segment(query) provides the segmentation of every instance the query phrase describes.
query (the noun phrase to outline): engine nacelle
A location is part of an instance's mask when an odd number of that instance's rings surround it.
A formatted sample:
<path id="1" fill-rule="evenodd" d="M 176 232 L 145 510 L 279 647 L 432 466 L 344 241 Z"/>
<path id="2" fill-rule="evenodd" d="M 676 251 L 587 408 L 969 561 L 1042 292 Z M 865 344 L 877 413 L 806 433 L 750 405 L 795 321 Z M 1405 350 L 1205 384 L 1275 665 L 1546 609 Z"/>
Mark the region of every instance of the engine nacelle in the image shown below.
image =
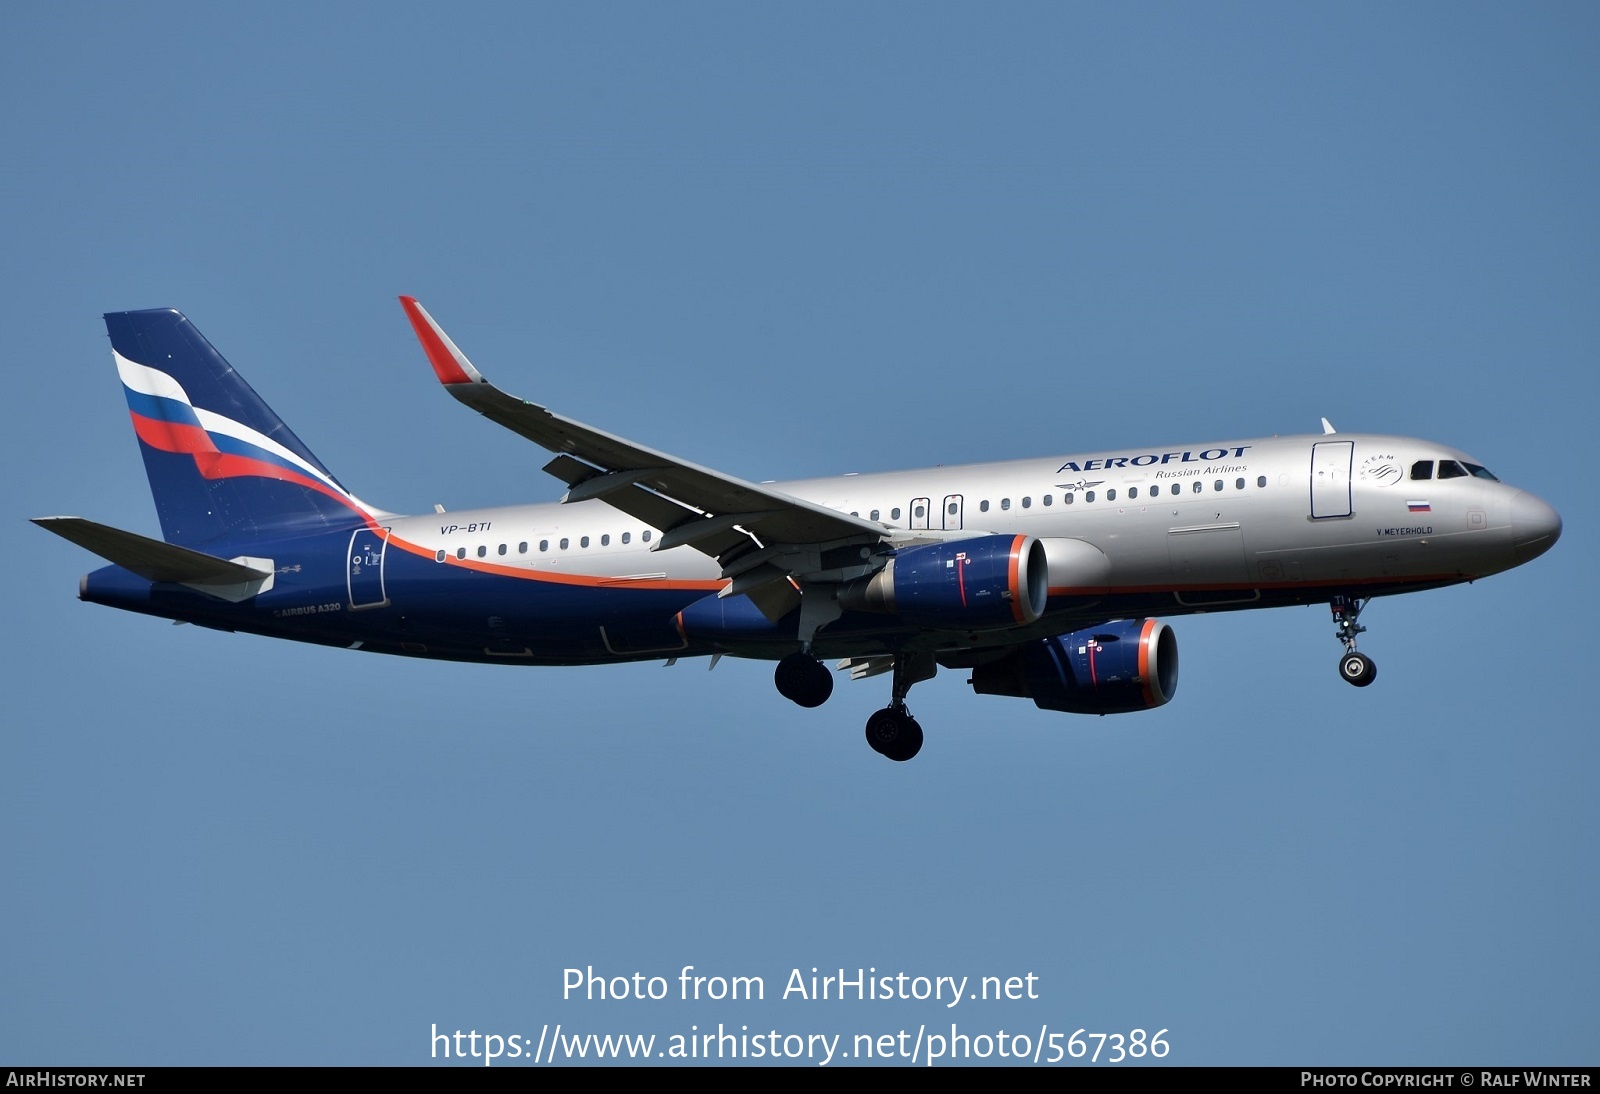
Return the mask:
<path id="1" fill-rule="evenodd" d="M 976 693 L 1029 697 L 1042 709 L 1089 714 L 1109 714 L 1151 709 L 1167 703 L 1175 693 L 1178 677 L 1178 651 L 1175 635 L 1166 624 L 1157 620 L 1121 620 L 1090 629 L 1024 644 L 1001 660 L 974 667 L 970 681 Z"/>
<path id="2" fill-rule="evenodd" d="M 1071 599 L 1072 604 L 1080 609 L 1108 593 L 1112 581 L 1112 565 L 1110 559 L 1099 547 L 1080 539 L 1046 538 L 1041 541 L 1045 549 L 1051 595 Z"/>
<path id="3" fill-rule="evenodd" d="M 1033 623 L 1043 613 L 1048 596 L 1049 569 L 1044 547 L 1037 538 L 1025 535 L 989 535 L 963 540 L 928 544 L 899 550 L 876 575 L 840 589 L 840 604 L 848 609 L 889 613 L 915 625 L 943 629 L 989 629 Z"/>

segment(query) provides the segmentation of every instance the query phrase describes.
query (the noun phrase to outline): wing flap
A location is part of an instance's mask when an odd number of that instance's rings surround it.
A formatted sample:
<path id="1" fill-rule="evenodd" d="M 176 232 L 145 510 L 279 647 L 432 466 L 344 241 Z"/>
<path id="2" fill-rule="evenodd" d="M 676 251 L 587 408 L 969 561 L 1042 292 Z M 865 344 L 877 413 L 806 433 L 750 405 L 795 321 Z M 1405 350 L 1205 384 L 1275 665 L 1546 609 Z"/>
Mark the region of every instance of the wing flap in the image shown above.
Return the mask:
<path id="1" fill-rule="evenodd" d="M 889 672 L 894 668 L 895 658 L 891 656 L 868 655 L 863 657 L 846 658 L 836 662 L 835 669 L 839 671 L 849 671 L 852 680 L 861 680 Z"/>

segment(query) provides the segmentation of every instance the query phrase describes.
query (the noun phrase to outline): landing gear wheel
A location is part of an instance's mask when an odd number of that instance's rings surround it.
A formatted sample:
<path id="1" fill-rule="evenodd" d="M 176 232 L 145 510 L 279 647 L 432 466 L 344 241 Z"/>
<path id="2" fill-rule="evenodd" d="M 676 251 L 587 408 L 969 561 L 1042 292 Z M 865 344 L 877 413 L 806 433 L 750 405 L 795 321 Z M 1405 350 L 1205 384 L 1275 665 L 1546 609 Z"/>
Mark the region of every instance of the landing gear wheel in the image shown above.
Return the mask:
<path id="1" fill-rule="evenodd" d="M 778 663 L 774 675 L 774 682 L 780 694 L 802 707 L 813 708 L 820 706 L 830 697 L 834 686 L 832 675 L 819 660 L 803 652 L 796 652 L 786 657 Z"/>
<path id="2" fill-rule="evenodd" d="M 1345 645 L 1345 652 L 1339 660 L 1339 675 L 1353 686 L 1365 687 L 1371 684 L 1376 676 L 1376 666 L 1372 659 L 1356 651 L 1357 636 L 1368 629 L 1357 622 L 1367 601 L 1354 596 L 1339 595 L 1333 597 L 1330 603 L 1333 619 L 1336 625 L 1336 637 Z"/>
<path id="3" fill-rule="evenodd" d="M 924 736 L 919 723 L 902 708 L 888 707 L 875 712 L 866 722 L 865 733 L 867 742 L 873 750 L 893 761 L 904 762 L 916 756 L 922 747 Z"/>
<path id="4" fill-rule="evenodd" d="M 1342 678 L 1354 686 L 1365 687 L 1372 683 L 1376 675 L 1376 666 L 1372 659 L 1361 653 L 1352 651 L 1345 654 L 1340 658 L 1339 671 Z"/>

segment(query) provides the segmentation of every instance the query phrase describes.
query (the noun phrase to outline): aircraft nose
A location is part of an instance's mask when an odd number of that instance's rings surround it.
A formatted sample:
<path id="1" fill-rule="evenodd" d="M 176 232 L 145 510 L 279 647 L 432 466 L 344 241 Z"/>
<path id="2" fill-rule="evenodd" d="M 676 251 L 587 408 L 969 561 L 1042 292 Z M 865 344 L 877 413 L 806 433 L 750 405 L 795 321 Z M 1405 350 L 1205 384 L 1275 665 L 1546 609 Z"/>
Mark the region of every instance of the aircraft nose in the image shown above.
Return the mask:
<path id="1" fill-rule="evenodd" d="M 1562 521 L 1555 509 L 1541 499 L 1524 491 L 1516 494 L 1510 502 L 1510 520 L 1513 542 L 1513 550 L 1517 564 L 1525 563 L 1545 553 L 1559 539 L 1562 529 Z"/>

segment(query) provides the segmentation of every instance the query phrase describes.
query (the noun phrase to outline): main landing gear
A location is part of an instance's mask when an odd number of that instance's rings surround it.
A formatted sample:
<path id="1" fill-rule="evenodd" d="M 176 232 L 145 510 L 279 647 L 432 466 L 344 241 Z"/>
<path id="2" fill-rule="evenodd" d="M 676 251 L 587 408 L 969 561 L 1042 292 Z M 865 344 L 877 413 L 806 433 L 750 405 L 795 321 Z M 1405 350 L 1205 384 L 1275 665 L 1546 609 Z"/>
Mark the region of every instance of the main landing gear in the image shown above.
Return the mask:
<path id="1" fill-rule="evenodd" d="M 893 761 L 904 762 L 916 756 L 922 747 L 924 736 L 920 725 L 907 710 L 905 698 L 913 684 L 933 677 L 938 668 L 932 654 L 900 654 L 894 659 L 892 696 L 890 705 L 874 713 L 867 721 L 865 728 L 866 741 L 873 750 Z"/>
<path id="2" fill-rule="evenodd" d="M 865 735 L 868 745 L 875 751 L 891 760 L 902 762 L 909 760 L 918 754 L 923 743 L 924 735 L 919 723 L 910 715 L 903 701 L 896 701 L 888 707 L 876 711 L 866 722 Z"/>
<path id="3" fill-rule="evenodd" d="M 1376 676 L 1376 666 L 1372 659 L 1356 651 L 1356 636 L 1368 629 L 1358 623 L 1360 612 L 1367 602 L 1354 597 L 1336 596 L 1331 602 L 1330 607 L 1336 627 L 1336 636 L 1345 646 L 1345 652 L 1339 659 L 1339 675 L 1347 682 L 1358 687 L 1365 687 L 1372 683 Z"/>
<path id="4" fill-rule="evenodd" d="M 905 698 L 912 685 L 935 675 L 937 666 L 932 654 L 917 654 L 895 656 L 893 663 L 893 683 L 891 704 L 876 712 L 867 720 L 864 736 L 873 750 L 894 761 L 903 762 L 914 758 L 922 747 L 924 736 L 920 725 L 907 710 Z M 833 692 L 833 678 L 827 668 L 808 651 L 797 651 L 780 660 L 774 672 L 775 685 L 781 694 L 802 707 L 812 708 L 822 705 Z M 870 675 L 889 669 L 885 664 L 864 675 Z"/>
<path id="5" fill-rule="evenodd" d="M 834 686 L 832 676 L 827 667 L 807 652 L 797 652 L 787 656 L 778 663 L 774 675 L 775 684 L 780 694 L 802 707 L 813 708 L 820 706 L 830 697 Z"/>

